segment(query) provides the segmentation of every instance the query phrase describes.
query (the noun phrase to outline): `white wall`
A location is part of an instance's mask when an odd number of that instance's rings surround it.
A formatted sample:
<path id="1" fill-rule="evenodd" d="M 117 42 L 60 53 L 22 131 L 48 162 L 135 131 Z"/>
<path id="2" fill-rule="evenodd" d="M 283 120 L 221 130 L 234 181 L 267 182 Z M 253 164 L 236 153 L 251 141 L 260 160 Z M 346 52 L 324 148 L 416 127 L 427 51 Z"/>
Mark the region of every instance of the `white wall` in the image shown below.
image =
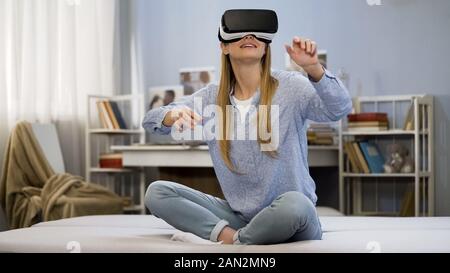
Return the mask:
<path id="1" fill-rule="evenodd" d="M 219 68 L 219 44 L 217 38 L 218 23 L 224 10 L 232 8 L 269 8 L 277 11 L 279 18 L 279 33 L 272 44 L 274 68 L 284 68 L 284 43 L 288 43 L 294 35 L 306 36 L 316 40 L 321 48 L 327 49 L 330 69 L 335 71 L 342 66 L 350 75 L 350 92 L 354 95 L 374 95 L 428 93 L 436 96 L 436 148 L 436 196 L 437 200 L 436 211 L 438 215 L 450 215 L 450 144 L 447 137 L 450 133 L 450 88 L 448 82 L 450 75 L 450 33 L 448 29 L 450 25 L 450 0 L 381 0 L 382 6 L 369 6 L 365 0 L 347 0 L 343 1 L 329 0 L 285 0 L 281 1 L 255 0 L 240 1 L 236 0 L 219 1 L 199 0 L 182 1 L 174 0 L 155 1 L 143 0 L 133 0 L 130 14 L 133 35 L 136 39 L 136 47 L 139 53 L 137 61 L 140 76 L 138 86 L 141 91 L 156 85 L 176 84 L 178 80 L 177 69 L 184 67 L 212 65 Z"/>

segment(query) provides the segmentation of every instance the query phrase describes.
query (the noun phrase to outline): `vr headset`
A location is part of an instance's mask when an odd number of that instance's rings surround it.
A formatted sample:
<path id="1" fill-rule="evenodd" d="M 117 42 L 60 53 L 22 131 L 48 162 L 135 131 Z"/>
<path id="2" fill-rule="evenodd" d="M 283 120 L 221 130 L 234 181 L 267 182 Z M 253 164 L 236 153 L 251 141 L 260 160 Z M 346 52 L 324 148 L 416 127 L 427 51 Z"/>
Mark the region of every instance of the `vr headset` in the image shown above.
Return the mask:
<path id="1" fill-rule="evenodd" d="M 266 43 L 271 43 L 278 29 L 278 20 L 275 11 L 271 10 L 247 9 L 238 9 L 234 10 L 226 10 L 221 19 L 221 23 L 219 29 L 218 37 L 221 42 L 228 43 L 235 42 L 248 35 L 253 35 L 259 40 Z"/>

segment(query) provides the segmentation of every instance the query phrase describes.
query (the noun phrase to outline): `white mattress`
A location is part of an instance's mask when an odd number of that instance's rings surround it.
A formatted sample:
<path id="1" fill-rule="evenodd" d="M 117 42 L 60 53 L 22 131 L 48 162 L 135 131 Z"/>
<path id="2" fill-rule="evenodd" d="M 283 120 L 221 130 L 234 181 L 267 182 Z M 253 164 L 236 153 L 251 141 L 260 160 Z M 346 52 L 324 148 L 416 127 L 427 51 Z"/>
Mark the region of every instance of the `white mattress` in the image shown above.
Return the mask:
<path id="1" fill-rule="evenodd" d="M 0 252 L 68 252 L 73 241 L 78 245 L 81 252 L 237 252 L 371 252 L 375 251 L 386 252 L 450 252 L 450 217 L 413 218 L 320 216 L 324 233 L 322 241 L 307 241 L 284 244 L 260 246 L 206 245 L 200 245 L 171 241 L 170 237 L 176 230 L 162 220 L 150 215 L 112 215 L 110 216 L 91 216 L 66 219 L 38 224 L 29 228 L 0 232 Z"/>

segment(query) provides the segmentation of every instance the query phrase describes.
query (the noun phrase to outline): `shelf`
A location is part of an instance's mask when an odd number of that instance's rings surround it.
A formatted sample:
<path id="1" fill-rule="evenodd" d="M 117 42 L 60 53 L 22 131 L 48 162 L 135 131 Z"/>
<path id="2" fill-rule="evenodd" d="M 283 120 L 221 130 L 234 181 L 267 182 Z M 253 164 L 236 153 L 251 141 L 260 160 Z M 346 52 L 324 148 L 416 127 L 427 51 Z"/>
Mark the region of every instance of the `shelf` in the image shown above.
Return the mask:
<path id="1" fill-rule="evenodd" d="M 116 151 L 145 151 L 152 150 L 156 151 L 160 150 L 165 151 L 172 150 L 177 151 L 184 150 L 188 151 L 189 150 L 209 150 L 208 145 L 200 145 L 194 146 L 177 144 L 173 145 L 167 145 L 147 144 L 141 145 L 137 144 L 139 145 L 113 145 L 111 146 L 111 150 Z"/>
<path id="2" fill-rule="evenodd" d="M 393 130 L 375 131 L 344 131 L 343 130 L 342 135 L 368 135 L 415 135 L 416 131 L 412 130 L 404 130 L 397 129 Z M 428 134 L 428 132 L 427 130 L 423 130 L 418 133 L 420 134 Z"/>
<path id="3" fill-rule="evenodd" d="M 313 150 L 338 150 L 339 148 L 339 146 L 335 145 L 308 145 L 308 149 Z"/>
<path id="4" fill-rule="evenodd" d="M 90 172 L 105 173 L 126 173 L 133 172 L 136 170 L 124 168 L 123 169 L 115 168 L 104 168 L 94 167 L 89 169 Z"/>
<path id="5" fill-rule="evenodd" d="M 143 130 L 137 129 L 113 129 L 115 130 L 107 129 L 89 129 L 89 133 L 96 134 L 140 134 L 144 132 Z"/>
<path id="6" fill-rule="evenodd" d="M 88 95 L 86 100 L 87 106 L 87 113 L 85 123 L 86 140 L 85 143 L 85 164 L 86 180 L 95 183 L 105 184 L 111 191 L 120 196 L 126 196 L 127 201 L 123 203 L 124 210 L 132 214 L 138 213 L 142 215 L 145 211 L 144 203 L 145 189 L 145 176 L 144 169 L 140 167 L 106 168 L 101 168 L 97 160 L 92 160 L 94 155 L 99 158 L 101 154 L 111 153 L 110 147 L 113 143 L 123 145 L 133 143 L 145 144 L 146 131 L 139 125 L 146 113 L 146 103 L 144 99 L 144 94 L 126 94 L 124 95 L 113 95 L 109 96 L 97 95 Z M 122 118 L 118 117 L 117 109 L 111 109 L 107 105 L 106 114 L 103 106 L 99 107 L 98 102 L 103 100 L 116 101 L 116 105 L 110 107 L 115 108 L 117 106 Z M 121 118 L 128 127 L 121 127 L 126 129 L 120 129 L 117 124 Z M 115 124 L 115 128 L 110 124 Z"/>
<path id="7" fill-rule="evenodd" d="M 345 177 L 415 177 L 415 173 L 367 173 L 350 173 L 346 172 L 342 174 Z M 430 176 L 430 173 L 428 172 L 421 172 L 420 171 L 419 176 L 422 177 Z"/>
<path id="8" fill-rule="evenodd" d="M 363 216 L 399 216 L 398 205 L 410 212 L 414 211 L 413 216 L 434 215 L 435 198 L 434 173 L 434 107 L 433 96 L 412 94 L 411 95 L 389 96 L 375 96 L 355 97 L 353 106 L 356 113 L 379 112 L 388 113 L 390 127 L 384 130 L 377 131 L 378 127 L 360 127 L 341 121 L 341 131 L 339 135 L 340 152 L 339 157 L 339 205 L 340 211 L 348 215 Z M 391 144 L 398 143 L 409 151 L 409 155 L 413 162 L 416 172 L 410 173 L 353 173 L 349 167 L 354 163 L 359 165 L 358 161 L 364 160 L 367 164 L 367 156 L 358 145 L 348 151 L 349 146 L 344 147 L 344 142 L 357 143 L 359 139 L 365 139 L 369 141 L 375 141 L 379 148 L 386 148 Z M 373 211 L 364 211 L 363 207 L 369 204 L 373 205 Z M 382 162 L 389 153 L 382 155 Z M 408 127 L 400 126 L 407 123 Z M 378 211 L 381 207 L 384 211 Z M 409 196 L 413 192 L 413 197 Z"/>

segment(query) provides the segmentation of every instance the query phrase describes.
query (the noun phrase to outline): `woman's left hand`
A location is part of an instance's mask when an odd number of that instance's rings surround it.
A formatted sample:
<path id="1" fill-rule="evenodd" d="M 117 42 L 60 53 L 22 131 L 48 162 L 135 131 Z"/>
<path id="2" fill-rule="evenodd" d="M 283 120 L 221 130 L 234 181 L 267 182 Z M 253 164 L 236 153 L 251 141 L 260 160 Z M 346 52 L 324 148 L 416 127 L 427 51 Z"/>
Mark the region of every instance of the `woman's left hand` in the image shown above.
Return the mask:
<path id="1" fill-rule="evenodd" d="M 292 44 L 292 46 L 288 45 L 285 45 L 287 52 L 295 63 L 303 68 L 308 75 L 315 81 L 319 81 L 322 77 L 325 71 L 319 61 L 317 51 L 317 44 L 313 40 L 298 37 L 294 37 Z"/>

